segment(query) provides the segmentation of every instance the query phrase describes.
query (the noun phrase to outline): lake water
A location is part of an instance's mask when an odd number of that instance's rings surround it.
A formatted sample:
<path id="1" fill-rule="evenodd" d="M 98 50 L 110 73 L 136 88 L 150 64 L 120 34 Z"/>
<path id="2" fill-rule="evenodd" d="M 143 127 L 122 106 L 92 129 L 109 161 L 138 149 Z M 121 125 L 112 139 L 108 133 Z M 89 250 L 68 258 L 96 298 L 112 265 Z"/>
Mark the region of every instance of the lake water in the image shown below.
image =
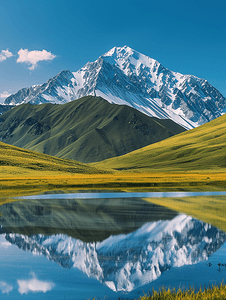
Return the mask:
<path id="1" fill-rule="evenodd" d="M 153 288 L 158 290 L 160 286 L 181 288 L 220 283 L 226 278 L 226 233 L 210 225 L 185 215 L 144 201 L 142 197 L 151 197 L 151 193 L 99 193 L 50 194 L 23 197 L 15 202 L 0 205 L 0 299 L 7 299 L 94 299 L 128 299 L 137 298 Z M 182 197 L 182 194 L 162 193 L 153 193 L 154 197 Z M 202 196 L 198 194 L 189 196 Z"/>

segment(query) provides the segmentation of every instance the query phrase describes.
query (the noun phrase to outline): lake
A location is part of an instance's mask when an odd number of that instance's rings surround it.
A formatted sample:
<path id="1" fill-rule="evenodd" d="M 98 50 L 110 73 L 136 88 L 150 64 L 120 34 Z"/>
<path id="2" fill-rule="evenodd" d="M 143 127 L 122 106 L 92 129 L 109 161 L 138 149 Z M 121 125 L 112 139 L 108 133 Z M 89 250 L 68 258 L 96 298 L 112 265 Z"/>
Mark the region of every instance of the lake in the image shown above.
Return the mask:
<path id="1" fill-rule="evenodd" d="M 206 193 L 193 194 L 184 192 L 172 193 L 132 193 L 94 192 L 86 193 L 59 194 L 55 193 L 40 195 L 20 197 L 17 201 L 0 205 L 0 258 L 1 262 L 0 275 L 0 294 L 2 299 L 94 299 L 128 299 L 137 298 L 153 288 L 157 290 L 162 286 L 168 287 L 185 288 L 191 286 L 197 287 L 221 283 L 226 277 L 226 233 L 208 224 L 191 217 L 145 201 L 144 197 L 166 197 L 201 196 Z M 220 195 L 219 192 L 208 193 L 208 195 Z M 226 192 L 220 192 L 224 196 Z"/>

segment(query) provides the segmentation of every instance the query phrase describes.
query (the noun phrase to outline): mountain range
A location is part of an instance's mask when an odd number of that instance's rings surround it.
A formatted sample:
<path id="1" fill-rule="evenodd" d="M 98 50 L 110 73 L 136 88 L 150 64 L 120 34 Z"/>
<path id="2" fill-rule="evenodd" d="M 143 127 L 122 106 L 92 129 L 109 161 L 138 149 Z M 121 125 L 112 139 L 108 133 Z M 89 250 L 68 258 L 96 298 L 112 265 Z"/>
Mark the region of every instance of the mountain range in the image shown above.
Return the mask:
<path id="1" fill-rule="evenodd" d="M 61 104 L 66 103 L 84 96 L 93 95 L 101 96 L 109 102 L 120 105 L 126 105 L 132 107 L 149 116 L 156 117 L 162 119 L 170 119 L 187 129 L 193 128 L 210 121 L 220 116 L 225 113 L 226 103 L 226 98 L 206 80 L 192 75 L 183 75 L 177 72 L 171 71 L 157 61 L 134 50 L 127 46 L 122 47 L 115 47 L 101 56 L 95 62 L 89 62 L 77 72 L 72 72 L 68 70 L 62 71 L 54 77 L 49 79 L 46 83 L 22 89 L 5 99 L 4 105 L 18 105 L 24 103 L 38 104 L 47 103 L 54 103 Z"/>
<path id="2" fill-rule="evenodd" d="M 37 105 L 23 104 L 15 107 L 0 117 L 0 140 L 5 143 L 62 158 L 72 159 L 87 163 L 94 162 L 128 153 L 132 151 L 185 131 L 185 129 L 171 120 L 147 116 L 134 108 L 122 105 L 111 104 L 100 97 L 89 96 L 61 105 L 47 104 Z"/>

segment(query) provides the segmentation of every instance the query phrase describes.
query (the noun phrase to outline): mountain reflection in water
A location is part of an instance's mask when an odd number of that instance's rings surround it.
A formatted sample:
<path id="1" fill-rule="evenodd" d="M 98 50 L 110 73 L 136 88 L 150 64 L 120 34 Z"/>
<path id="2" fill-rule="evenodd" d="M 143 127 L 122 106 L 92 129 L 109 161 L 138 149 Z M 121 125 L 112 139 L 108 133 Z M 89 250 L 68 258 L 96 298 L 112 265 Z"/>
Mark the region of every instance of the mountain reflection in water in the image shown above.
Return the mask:
<path id="1" fill-rule="evenodd" d="M 146 202 L 139 199 L 113 199 L 77 200 L 33 201 L 25 201 L 10 203 L 1 206 L 1 232 L 5 240 L 23 250 L 35 254 L 40 254 L 64 268 L 71 269 L 75 268 L 80 270 L 90 278 L 94 278 L 114 291 L 127 293 L 156 280 L 166 271 L 174 267 L 181 267 L 187 265 L 193 265 L 206 260 L 226 242 L 226 233 L 210 225 L 183 214 L 178 215 L 172 211 Z"/>

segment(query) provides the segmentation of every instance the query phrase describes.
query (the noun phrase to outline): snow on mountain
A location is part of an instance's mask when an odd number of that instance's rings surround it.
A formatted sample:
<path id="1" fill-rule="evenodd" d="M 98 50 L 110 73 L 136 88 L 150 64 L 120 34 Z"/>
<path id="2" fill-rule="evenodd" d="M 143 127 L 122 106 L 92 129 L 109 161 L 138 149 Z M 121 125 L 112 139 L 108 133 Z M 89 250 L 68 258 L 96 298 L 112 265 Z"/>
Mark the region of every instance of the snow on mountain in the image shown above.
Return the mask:
<path id="1" fill-rule="evenodd" d="M 102 242 L 94 243 L 85 243 L 62 234 L 54 235 L 50 236 L 38 235 L 27 236 L 18 234 L 5 234 L 6 240 L 24 250 L 39 254 L 45 255 L 48 259 L 57 263 L 63 267 L 81 269 L 88 277 L 93 277 L 115 291 L 129 292 L 140 286 L 142 286 L 159 278 L 162 272 L 166 271 L 173 267 L 180 267 L 186 265 L 191 265 L 205 260 L 220 247 L 226 240 L 226 234 L 212 226 L 182 214 L 177 216 L 170 221 L 160 221 L 147 223 L 135 232 L 125 235 L 111 236 Z"/>
<path id="2" fill-rule="evenodd" d="M 77 72 L 63 71 L 43 84 L 23 89 L 5 99 L 4 104 L 16 105 L 29 102 L 33 104 L 39 104 L 49 102 L 62 104 L 79 98 L 85 96 L 95 94 L 102 97 L 111 103 L 128 105 L 150 116 L 154 116 L 160 118 L 168 118 L 173 120 L 188 129 L 193 128 L 207 122 L 220 116 L 225 112 L 226 104 L 226 99 L 212 86 L 206 80 L 190 75 L 183 75 L 169 70 L 162 66 L 159 62 L 128 47 L 115 47 L 105 54 L 99 57 L 96 61 L 88 63 Z"/>

